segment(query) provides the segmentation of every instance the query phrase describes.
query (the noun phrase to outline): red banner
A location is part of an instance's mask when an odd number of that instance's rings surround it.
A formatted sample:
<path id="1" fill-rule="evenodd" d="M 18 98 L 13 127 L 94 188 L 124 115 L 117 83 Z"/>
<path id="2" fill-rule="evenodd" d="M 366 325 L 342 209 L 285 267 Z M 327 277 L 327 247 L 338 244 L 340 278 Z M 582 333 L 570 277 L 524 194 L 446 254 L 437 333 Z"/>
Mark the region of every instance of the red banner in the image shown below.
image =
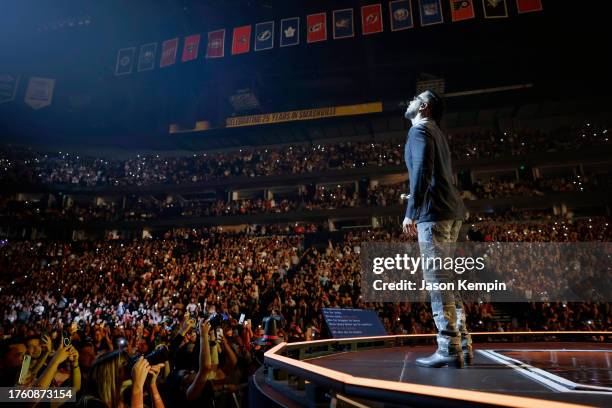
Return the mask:
<path id="1" fill-rule="evenodd" d="M 208 33 L 208 40 L 206 58 L 219 58 L 224 57 L 224 49 L 225 29 L 213 31 Z"/>
<path id="2" fill-rule="evenodd" d="M 366 35 L 383 32 L 382 13 L 381 4 L 374 4 L 370 5 L 361 7 L 361 19 L 362 29 L 363 35 Z"/>
<path id="3" fill-rule="evenodd" d="M 160 61 L 160 67 L 166 67 L 175 64 L 176 60 L 177 53 L 178 47 L 178 38 L 168 40 L 164 41 L 162 45 L 162 53 Z"/>
<path id="4" fill-rule="evenodd" d="M 200 34 L 197 34 L 186 37 L 185 38 L 182 56 L 181 61 L 184 62 L 194 60 L 197 58 L 200 39 Z"/>
<path id="5" fill-rule="evenodd" d="M 317 13 L 319 14 L 307 15 L 307 42 L 311 43 L 328 40 L 327 39 L 326 13 Z"/>
<path id="6" fill-rule="evenodd" d="M 543 9 L 541 0 L 517 0 L 517 8 L 519 13 L 526 13 L 531 12 L 540 11 Z"/>
<path id="7" fill-rule="evenodd" d="M 450 4 L 452 21 L 455 22 L 471 19 L 475 18 L 475 14 L 473 0 L 450 0 Z"/>
<path id="8" fill-rule="evenodd" d="M 247 53 L 251 50 L 250 49 L 251 25 L 246 25 L 248 26 L 243 26 L 234 28 L 233 32 L 232 47 L 232 55 Z"/>

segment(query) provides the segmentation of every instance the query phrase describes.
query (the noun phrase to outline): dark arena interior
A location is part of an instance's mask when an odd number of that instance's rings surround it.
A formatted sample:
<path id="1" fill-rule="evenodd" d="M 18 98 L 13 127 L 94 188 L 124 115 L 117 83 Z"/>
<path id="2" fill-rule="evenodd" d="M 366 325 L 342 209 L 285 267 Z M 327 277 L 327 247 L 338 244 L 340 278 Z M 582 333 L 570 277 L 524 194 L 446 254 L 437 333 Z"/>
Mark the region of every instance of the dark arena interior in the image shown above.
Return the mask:
<path id="1" fill-rule="evenodd" d="M 326 1 L 236 0 L 3 0 L 0 15 L 0 406 L 141 408 L 188 407 L 612 407 L 612 140 L 611 64 L 605 26 L 610 18 L 600 2 L 562 2 L 550 0 L 330 0 Z"/>

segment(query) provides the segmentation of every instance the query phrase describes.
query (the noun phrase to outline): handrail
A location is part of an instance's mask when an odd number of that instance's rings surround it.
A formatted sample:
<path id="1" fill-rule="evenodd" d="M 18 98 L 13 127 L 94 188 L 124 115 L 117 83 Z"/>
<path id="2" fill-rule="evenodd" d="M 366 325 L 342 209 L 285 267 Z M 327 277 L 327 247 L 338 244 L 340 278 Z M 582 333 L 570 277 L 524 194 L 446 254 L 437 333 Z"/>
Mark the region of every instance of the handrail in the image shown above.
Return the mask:
<path id="1" fill-rule="evenodd" d="M 306 377 L 311 380 L 319 380 L 328 384 L 333 384 L 333 388 L 347 395 L 353 394 L 355 390 L 360 390 L 360 396 L 382 390 L 414 397 L 420 399 L 426 398 L 433 399 L 439 398 L 474 405 L 485 405 L 507 407 L 533 407 L 544 408 L 555 407 L 564 408 L 589 406 L 534 398 L 506 395 L 500 398 L 500 394 L 410 383 L 371 379 L 355 376 L 288 357 L 280 354 L 288 350 L 306 347 L 319 346 L 330 344 L 341 344 L 361 342 L 374 342 L 388 340 L 435 337 L 437 334 L 415 334 L 413 335 L 400 335 L 369 337 L 362 337 L 343 339 L 330 339 L 293 343 L 281 343 L 264 353 L 265 365 L 275 368 L 279 368 L 299 377 Z M 535 332 L 474 332 L 471 336 L 556 335 L 599 335 L 612 336 L 612 331 L 595 331 L 591 332 L 577 331 L 539 331 Z"/>
<path id="2" fill-rule="evenodd" d="M 359 342 L 373 342 L 385 340 L 399 339 L 437 337 L 436 333 L 426 333 L 424 334 L 409 334 L 380 336 L 348 338 L 326 339 L 288 343 L 282 343 L 288 348 L 293 349 L 302 346 L 317 346 L 327 344 L 347 344 Z M 515 332 L 470 332 L 471 337 L 484 336 L 509 336 L 524 335 L 528 336 L 545 335 L 585 335 L 583 336 L 597 335 L 612 336 L 612 331 L 519 331 Z M 274 350 L 270 349 L 266 354 Z"/>

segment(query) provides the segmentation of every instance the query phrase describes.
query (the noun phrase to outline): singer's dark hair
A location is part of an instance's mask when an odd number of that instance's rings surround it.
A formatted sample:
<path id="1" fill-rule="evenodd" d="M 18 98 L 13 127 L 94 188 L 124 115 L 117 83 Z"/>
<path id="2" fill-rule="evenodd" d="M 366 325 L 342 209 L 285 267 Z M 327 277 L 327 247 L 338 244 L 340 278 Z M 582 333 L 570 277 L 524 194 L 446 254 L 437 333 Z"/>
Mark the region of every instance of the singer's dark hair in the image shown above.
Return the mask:
<path id="1" fill-rule="evenodd" d="M 429 105 L 431 114 L 431 118 L 438 123 L 441 121 L 444 111 L 445 107 L 443 98 L 438 94 L 434 91 L 430 90 L 425 90 L 422 94 L 426 99 L 426 100 Z"/>

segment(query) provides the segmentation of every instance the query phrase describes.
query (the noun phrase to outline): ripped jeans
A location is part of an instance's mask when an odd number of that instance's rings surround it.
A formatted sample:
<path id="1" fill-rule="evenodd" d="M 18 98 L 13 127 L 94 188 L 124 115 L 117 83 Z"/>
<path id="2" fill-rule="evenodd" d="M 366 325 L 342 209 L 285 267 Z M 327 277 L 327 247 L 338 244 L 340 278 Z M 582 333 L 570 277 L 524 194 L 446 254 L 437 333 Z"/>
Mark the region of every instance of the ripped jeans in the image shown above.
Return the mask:
<path id="1" fill-rule="evenodd" d="M 434 321 L 438 331 L 437 340 L 438 350 L 445 355 L 460 353 L 462 349 L 471 348 L 471 337 L 466 328 L 466 320 L 461 295 L 458 290 L 450 291 L 430 290 L 431 305 Z M 431 222 L 422 222 L 417 224 L 418 238 L 420 250 L 424 258 L 433 257 L 439 257 L 444 258 L 451 255 L 449 251 L 450 245 L 436 245 L 456 242 L 462 224 L 461 220 L 446 220 Z M 429 283 L 454 282 L 454 272 L 437 268 L 433 265 L 423 268 L 423 278 Z"/>

